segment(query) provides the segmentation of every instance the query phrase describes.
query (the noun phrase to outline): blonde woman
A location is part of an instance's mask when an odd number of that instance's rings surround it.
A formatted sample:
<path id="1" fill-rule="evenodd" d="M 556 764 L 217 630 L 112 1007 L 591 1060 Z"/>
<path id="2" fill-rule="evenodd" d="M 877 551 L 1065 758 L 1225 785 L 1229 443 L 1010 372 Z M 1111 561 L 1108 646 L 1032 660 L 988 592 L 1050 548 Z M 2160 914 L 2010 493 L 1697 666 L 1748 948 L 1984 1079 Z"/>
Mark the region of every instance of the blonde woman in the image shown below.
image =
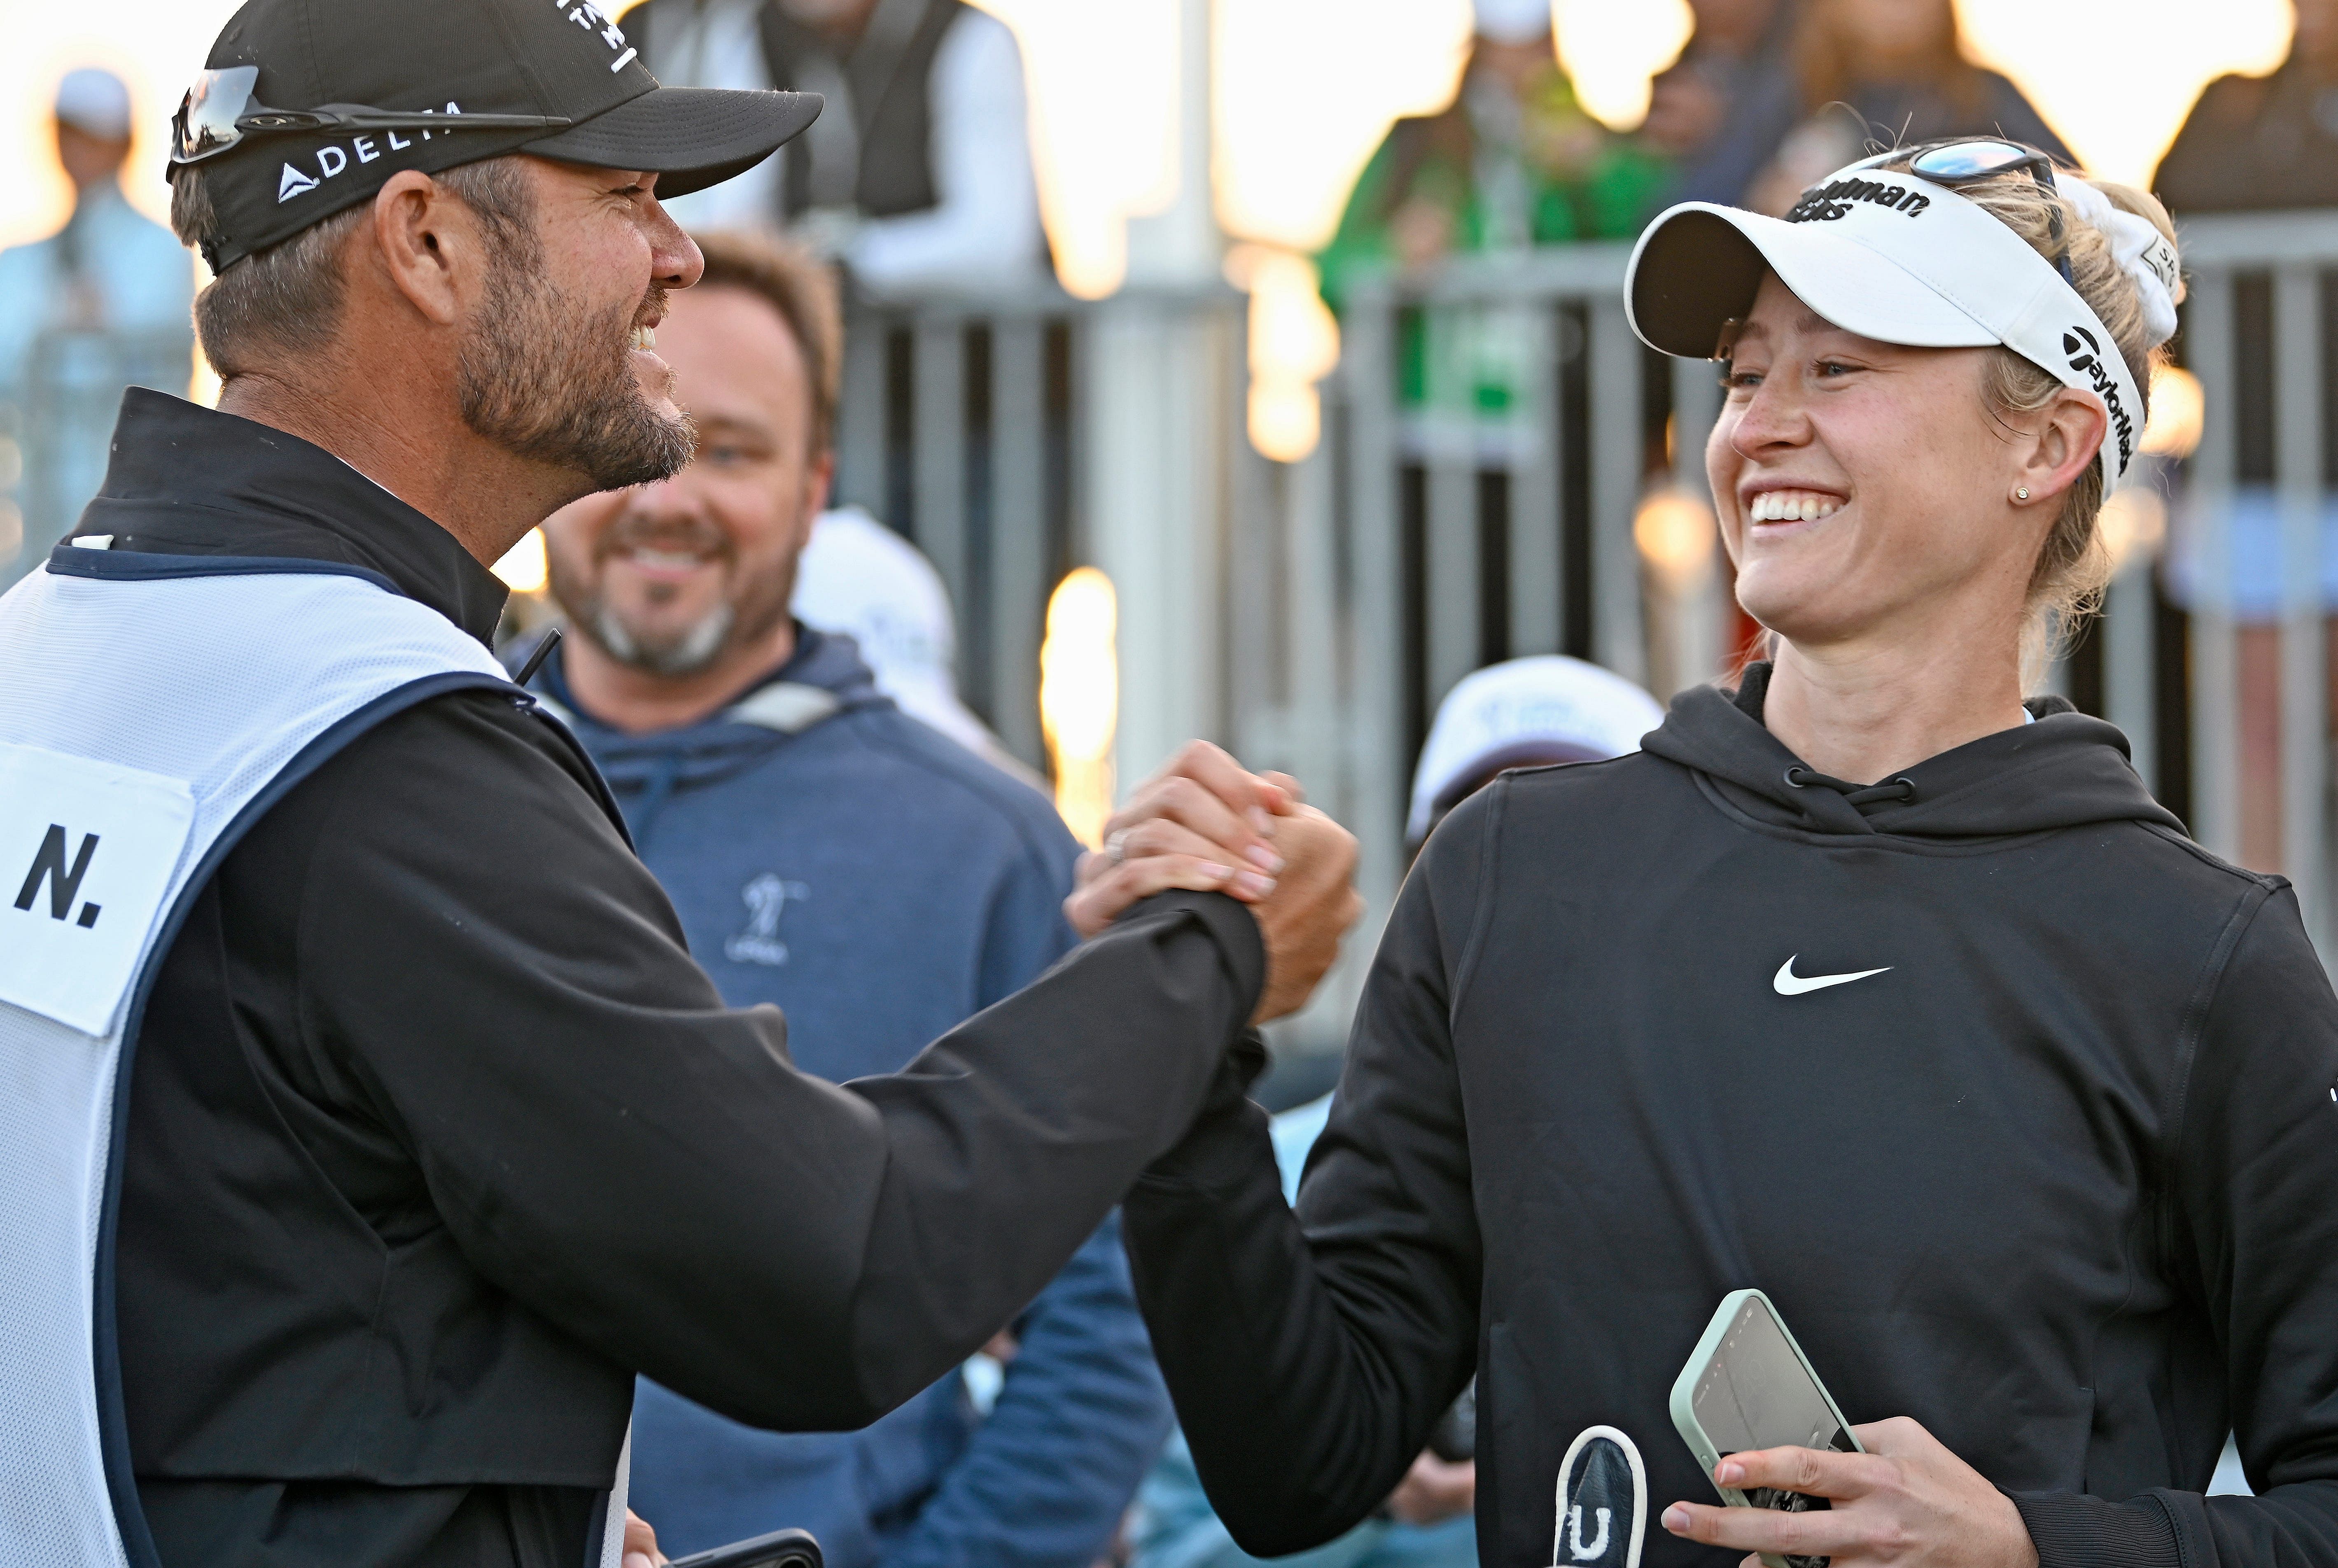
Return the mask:
<path id="1" fill-rule="evenodd" d="M 2338 1563 L 2338 1009 L 2286 885 L 2216 861 L 2146 794 L 2115 728 L 2023 691 L 2045 619 L 2089 605 L 2104 576 L 2097 514 L 2140 438 L 2150 354 L 2174 330 L 2179 279 L 2166 215 L 2143 194 L 2078 180 L 2028 148 L 1987 142 L 1913 149 L 1837 172 L 1779 220 L 1697 204 L 1659 217 L 1636 253 L 1629 305 L 1640 334 L 1667 354 L 1719 358 L 1728 393 L 1707 461 L 1741 600 L 1773 638 L 1739 688 L 1686 692 L 1637 756 L 1505 775 L 1437 829 L 1397 905 L 1367 987 L 1334 1108 L 1292 1214 L 1281 1197 L 1264 1118 L 1228 1080 L 1185 1143 L 1154 1167 L 1125 1209 L 1141 1295 L 1203 1481 L 1244 1549 L 1272 1556 L 1326 1540 L 1380 1503 L 1472 1372 L 1478 1377 L 1479 1531 L 1486 1563 L 1722 1567 L 1759 1551 L 1847 1568 L 2228 1568 Z M 1866 1455 L 1786 1448 L 1725 1456 L 1719 1481 L 1823 1498 L 1827 1511 L 1725 1509 L 1668 1420 L 1666 1392 L 1724 1292 L 1765 1289 L 1853 1422 Z M 2202 1496 L 2229 1429 L 2258 1496 Z"/>

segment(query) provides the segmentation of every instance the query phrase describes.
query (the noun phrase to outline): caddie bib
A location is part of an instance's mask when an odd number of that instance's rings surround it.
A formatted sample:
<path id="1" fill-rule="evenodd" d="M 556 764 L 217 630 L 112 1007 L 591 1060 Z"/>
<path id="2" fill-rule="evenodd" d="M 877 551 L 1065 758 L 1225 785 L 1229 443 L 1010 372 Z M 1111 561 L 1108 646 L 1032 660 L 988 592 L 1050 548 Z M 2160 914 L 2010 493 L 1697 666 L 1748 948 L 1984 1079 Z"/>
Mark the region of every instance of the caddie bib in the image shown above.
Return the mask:
<path id="1" fill-rule="evenodd" d="M 188 906 L 241 835 L 291 788 L 372 726 L 429 698 L 463 688 L 516 691 L 486 647 L 372 573 L 324 562 L 112 553 L 99 541 L 64 546 L 0 599 L 0 1562 L 154 1568 L 131 1468 L 113 1325 L 113 1243 L 129 1076 L 144 1000 Z M 616 1568 L 624 1513 L 623 1461 L 592 1560 Z"/>

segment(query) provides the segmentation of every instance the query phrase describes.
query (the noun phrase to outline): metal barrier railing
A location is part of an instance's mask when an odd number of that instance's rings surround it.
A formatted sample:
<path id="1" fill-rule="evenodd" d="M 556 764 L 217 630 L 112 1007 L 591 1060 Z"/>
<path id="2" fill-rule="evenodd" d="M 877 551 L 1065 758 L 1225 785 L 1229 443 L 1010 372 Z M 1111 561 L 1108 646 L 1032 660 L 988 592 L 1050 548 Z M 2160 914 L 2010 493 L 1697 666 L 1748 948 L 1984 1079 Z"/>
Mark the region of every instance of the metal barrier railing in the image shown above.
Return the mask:
<path id="1" fill-rule="evenodd" d="M 184 396 L 192 369 L 192 338 L 189 329 L 135 332 L 50 330 L 34 338 L 14 382 L 0 380 L 0 590 L 45 560 L 49 547 L 65 534 L 103 480 L 123 387 L 136 383 Z"/>
<path id="2" fill-rule="evenodd" d="M 2295 887 L 2309 930 L 2321 944 L 2331 930 L 2331 683 L 2329 674 L 2333 481 L 2338 481 L 2333 397 L 2333 282 L 2338 282 L 2338 213 L 2288 213 L 2200 219 L 2185 225 L 2185 260 L 2193 279 L 2178 350 L 2202 387 L 2205 420 L 2182 495 L 2167 579 L 2187 618 L 2190 818 L 2196 838 L 2215 853 L 2285 875 Z"/>
<path id="3" fill-rule="evenodd" d="M 1048 589 L 1074 563 L 1072 360 L 1076 343 L 1075 300 L 1036 288 L 1027 294 L 894 309 L 857 308 L 848 332 L 839 429 L 838 500 L 860 505 L 914 539 L 939 570 L 959 616 L 959 680 L 968 701 L 1018 757 L 1044 768 L 1036 699 L 1039 639 Z"/>

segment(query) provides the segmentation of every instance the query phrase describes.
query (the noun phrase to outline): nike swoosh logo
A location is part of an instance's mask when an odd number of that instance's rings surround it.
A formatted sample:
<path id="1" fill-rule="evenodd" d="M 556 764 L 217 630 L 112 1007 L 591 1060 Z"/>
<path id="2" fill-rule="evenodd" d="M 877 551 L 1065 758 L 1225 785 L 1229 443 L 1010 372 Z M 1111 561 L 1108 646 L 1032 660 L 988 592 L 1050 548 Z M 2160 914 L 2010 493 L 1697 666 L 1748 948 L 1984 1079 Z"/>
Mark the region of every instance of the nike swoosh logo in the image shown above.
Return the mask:
<path id="1" fill-rule="evenodd" d="M 1887 972 L 1891 966 L 1849 973 L 1798 978 L 1793 971 L 1796 955 L 1789 957 L 1773 976 L 1773 988 L 1779 995 L 1791 996 L 1849 983 Z"/>

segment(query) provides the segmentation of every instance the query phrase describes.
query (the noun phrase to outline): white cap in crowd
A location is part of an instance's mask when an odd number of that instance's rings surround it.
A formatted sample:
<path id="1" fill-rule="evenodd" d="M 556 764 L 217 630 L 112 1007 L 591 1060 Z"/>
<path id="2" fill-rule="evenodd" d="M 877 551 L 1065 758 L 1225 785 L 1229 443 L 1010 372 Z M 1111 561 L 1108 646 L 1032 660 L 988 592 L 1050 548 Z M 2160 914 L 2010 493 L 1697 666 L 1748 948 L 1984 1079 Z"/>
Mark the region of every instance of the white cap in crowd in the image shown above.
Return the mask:
<path id="1" fill-rule="evenodd" d="M 1456 684 L 1440 703 L 1415 772 L 1407 828 L 1408 838 L 1418 844 L 1448 810 L 1503 768 L 1600 760 L 1637 750 L 1641 737 L 1662 723 L 1665 712 L 1650 695 L 1636 684 L 1596 665 L 1567 656 L 1540 655 L 1515 659 L 1477 671 Z"/>
<path id="2" fill-rule="evenodd" d="M 109 71 L 94 68 L 79 68 L 67 73 L 59 83 L 54 110 L 58 120 L 93 137 L 107 141 L 126 141 L 132 136 L 132 108 L 130 95 L 124 83 Z"/>
<path id="3" fill-rule="evenodd" d="M 1553 33 L 1553 12 L 1551 0 L 1475 0 L 1475 30 L 1478 35 L 1501 43 L 1514 44 L 1550 39 Z"/>
<path id="4" fill-rule="evenodd" d="M 799 560 L 791 608 L 797 619 L 816 629 L 853 637 L 879 685 L 903 710 L 993 761 L 1007 757 L 1003 746 L 958 697 L 954 678 L 955 625 L 947 589 L 934 566 L 909 542 L 855 505 L 822 513 Z"/>

